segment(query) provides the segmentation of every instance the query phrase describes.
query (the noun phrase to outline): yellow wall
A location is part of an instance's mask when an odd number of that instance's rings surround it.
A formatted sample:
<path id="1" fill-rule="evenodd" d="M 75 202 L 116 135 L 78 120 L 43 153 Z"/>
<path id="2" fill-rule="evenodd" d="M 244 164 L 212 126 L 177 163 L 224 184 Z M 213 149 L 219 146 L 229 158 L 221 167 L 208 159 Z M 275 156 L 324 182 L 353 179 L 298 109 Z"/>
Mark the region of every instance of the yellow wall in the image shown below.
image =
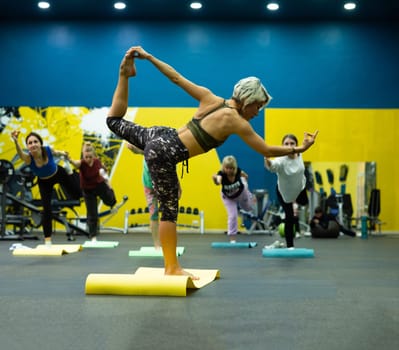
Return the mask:
<path id="1" fill-rule="evenodd" d="M 295 133 L 301 141 L 304 130 L 312 132 L 318 129 L 319 135 L 316 143 L 304 156 L 304 161 L 342 163 L 373 161 L 377 162 L 377 187 L 381 189 L 381 219 L 386 222 L 384 230 L 399 230 L 398 204 L 399 198 L 399 161 L 395 151 L 399 130 L 398 124 L 399 110 L 353 110 L 331 109 L 266 109 L 265 131 L 267 144 L 281 144 L 281 137 L 287 133 Z M 25 138 L 26 134 L 32 130 L 41 131 L 45 142 L 56 149 L 69 151 L 73 159 L 79 159 L 84 134 L 90 134 L 92 127 L 97 133 L 108 132 L 105 122 L 108 108 L 93 110 L 82 107 L 50 107 L 45 110 L 46 114 L 29 107 L 19 107 L 21 118 L 13 118 L 8 122 L 0 136 L 0 144 L 1 158 L 11 160 L 15 154 L 15 148 L 10 137 L 11 130 L 18 129 L 22 131 L 21 144 Z M 189 160 L 189 174 L 185 174 L 181 181 L 183 192 L 180 204 L 185 207 L 189 206 L 205 211 L 205 230 L 225 229 L 227 224 L 227 216 L 220 197 L 220 187 L 215 186 L 211 180 L 211 176 L 220 169 L 220 160 L 215 149 L 206 154 Z M 129 198 L 127 204 L 117 215 L 107 222 L 108 226 L 123 227 L 125 210 L 145 208 L 145 201 L 141 179 L 142 165 L 142 156 L 131 153 L 122 142 L 111 172 L 111 180 L 119 201 L 126 194 Z M 143 125 L 168 125 L 175 128 L 184 125 L 195 110 L 194 108 L 129 108 L 127 117 Z M 146 220 L 146 216 L 129 217 L 129 223 Z M 77 211 L 84 217 L 86 211 L 83 204 Z M 177 174 L 181 175 L 181 165 L 178 165 Z M 325 184 L 327 180 L 323 173 Z"/>
<path id="2" fill-rule="evenodd" d="M 318 128 L 319 134 L 316 144 L 304 154 L 304 160 L 314 162 L 360 162 L 375 161 L 377 165 L 377 186 L 381 191 L 381 211 L 380 218 L 386 223 L 382 229 L 389 231 L 399 231 L 399 225 L 399 159 L 396 148 L 396 141 L 399 136 L 399 109 L 380 109 L 376 110 L 362 109 L 268 109 L 266 113 L 265 132 L 267 142 L 271 144 L 279 144 L 283 135 L 287 133 L 295 133 L 300 141 L 305 131 L 313 132 Z"/>

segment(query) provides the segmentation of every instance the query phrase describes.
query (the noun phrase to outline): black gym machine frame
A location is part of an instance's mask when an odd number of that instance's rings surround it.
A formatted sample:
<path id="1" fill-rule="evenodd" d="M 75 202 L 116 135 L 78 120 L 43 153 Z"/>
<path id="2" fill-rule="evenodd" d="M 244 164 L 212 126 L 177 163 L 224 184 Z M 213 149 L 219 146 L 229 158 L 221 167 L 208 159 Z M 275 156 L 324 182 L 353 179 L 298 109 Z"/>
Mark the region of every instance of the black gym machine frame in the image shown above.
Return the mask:
<path id="1" fill-rule="evenodd" d="M 32 234 L 33 229 L 41 226 L 42 216 L 42 209 L 25 198 L 27 190 L 33 186 L 34 175 L 28 171 L 29 167 L 23 166 L 16 171 L 13 165 L 10 161 L 4 159 L 0 161 L 0 240 L 13 240 L 38 239 L 37 235 Z M 81 234 L 89 237 L 88 232 L 67 220 L 64 209 L 69 207 L 72 211 L 74 206 L 80 205 L 80 200 L 55 200 L 51 203 L 53 208 L 52 215 L 54 220 L 64 225 L 68 240 L 75 240 L 75 234 Z M 12 191 L 11 186 L 13 181 L 15 183 L 18 176 L 19 191 Z M 13 227 L 13 230 L 8 230 L 9 225 Z"/>

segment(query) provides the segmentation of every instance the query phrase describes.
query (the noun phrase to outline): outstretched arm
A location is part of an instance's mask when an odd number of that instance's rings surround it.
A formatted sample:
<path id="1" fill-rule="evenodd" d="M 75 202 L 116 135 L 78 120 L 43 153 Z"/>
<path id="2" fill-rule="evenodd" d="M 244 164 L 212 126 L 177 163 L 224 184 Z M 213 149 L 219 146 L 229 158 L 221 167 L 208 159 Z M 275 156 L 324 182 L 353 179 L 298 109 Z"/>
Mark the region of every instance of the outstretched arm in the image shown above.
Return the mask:
<path id="1" fill-rule="evenodd" d="M 16 150 L 19 156 L 25 163 L 29 165 L 31 161 L 29 154 L 23 151 L 20 145 L 19 146 L 18 138 L 20 131 L 16 130 L 11 133 L 12 139 L 13 139 L 15 144 Z"/>
<path id="2" fill-rule="evenodd" d="M 149 61 L 163 74 L 172 82 L 180 87 L 192 97 L 200 102 L 200 104 L 210 102 L 216 97 L 208 88 L 195 84 L 180 74 L 171 66 L 145 51 L 141 46 L 134 46 L 129 49 L 122 60 L 120 67 L 118 81 L 113 97 L 111 106 L 108 115 L 110 117 L 118 117 L 122 118 L 126 113 L 128 107 L 129 87 L 129 78 L 136 75 L 135 59 L 145 59 Z"/>
<path id="3" fill-rule="evenodd" d="M 68 157 L 66 159 L 77 169 L 79 169 L 81 165 L 81 160 L 74 160 L 69 157 L 69 154 Z"/>
<path id="4" fill-rule="evenodd" d="M 65 151 L 56 150 L 51 148 L 51 153 L 52 151 L 53 156 L 60 157 L 62 157 L 68 160 L 69 158 L 69 153 Z"/>
<path id="5" fill-rule="evenodd" d="M 212 179 L 215 185 L 221 185 L 222 180 L 222 176 L 217 174 L 214 174 L 212 177 Z"/>
<path id="6" fill-rule="evenodd" d="M 213 98 L 214 96 L 212 92 L 208 88 L 195 84 L 176 71 L 173 67 L 145 51 L 142 47 L 136 46 L 131 48 L 128 52 L 130 56 L 136 57 L 140 59 L 145 59 L 149 61 L 163 74 L 172 82 L 180 87 L 188 93 L 192 97 L 200 102 L 206 102 L 207 98 Z"/>
<path id="7" fill-rule="evenodd" d="M 275 157 L 298 153 L 303 153 L 313 145 L 318 132 L 317 130 L 314 134 L 309 133 L 305 133 L 304 141 L 301 146 L 291 147 L 281 146 L 267 145 L 264 141 L 252 128 L 249 123 L 243 123 L 237 133 L 243 141 L 247 143 L 250 147 L 267 158 L 270 157 Z"/>

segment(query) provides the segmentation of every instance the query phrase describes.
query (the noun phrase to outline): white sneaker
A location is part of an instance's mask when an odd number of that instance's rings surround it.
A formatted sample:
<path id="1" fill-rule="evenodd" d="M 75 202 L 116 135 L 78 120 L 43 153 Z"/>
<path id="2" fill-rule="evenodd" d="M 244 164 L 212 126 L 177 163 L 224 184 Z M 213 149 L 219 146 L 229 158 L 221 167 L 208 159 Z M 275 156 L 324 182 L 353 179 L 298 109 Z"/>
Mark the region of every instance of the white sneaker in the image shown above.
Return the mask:
<path id="1" fill-rule="evenodd" d="M 11 245 L 9 249 L 11 251 L 18 249 L 31 249 L 31 248 L 20 243 L 15 243 Z"/>
<path id="2" fill-rule="evenodd" d="M 10 251 L 14 251 L 13 250 L 21 248 L 23 245 L 20 243 L 15 243 L 11 245 L 9 249 Z"/>
<path id="3" fill-rule="evenodd" d="M 277 239 L 273 244 L 269 245 L 265 245 L 264 248 L 267 249 L 274 249 L 281 248 L 281 244 L 282 244 L 284 243 L 280 243 Z"/>

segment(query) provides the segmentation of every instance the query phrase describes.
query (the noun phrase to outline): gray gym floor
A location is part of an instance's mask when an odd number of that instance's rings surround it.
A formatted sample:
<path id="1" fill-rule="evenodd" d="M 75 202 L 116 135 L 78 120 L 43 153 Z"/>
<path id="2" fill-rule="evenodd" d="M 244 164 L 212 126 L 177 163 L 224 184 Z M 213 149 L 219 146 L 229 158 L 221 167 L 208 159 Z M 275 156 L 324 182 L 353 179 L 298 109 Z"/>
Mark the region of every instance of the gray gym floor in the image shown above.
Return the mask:
<path id="1" fill-rule="evenodd" d="M 128 257 L 128 251 L 151 245 L 150 233 L 135 233 L 125 235 L 118 233 L 102 233 L 101 240 L 120 241 L 119 247 L 111 249 L 86 249 L 81 252 L 58 257 L 14 257 L 8 248 L 16 241 L 0 241 L 0 342 L 2 350 L 27 349 L 39 350 L 90 349 L 122 350 L 145 349 L 263 350 L 358 349 L 397 349 L 399 344 L 399 235 L 370 236 L 368 240 L 346 237 L 330 240 L 298 239 L 295 246 L 315 249 L 315 259 L 272 259 L 262 257 L 261 248 L 277 238 L 264 235 L 238 235 L 240 241 L 257 241 L 258 247 L 243 249 L 211 249 L 211 242 L 227 240 L 224 234 L 179 234 L 179 245 L 187 248 L 180 259 L 182 267 L 220 269 L 221 278 L 185 297 L 117 296 L 86 296 L 83 290 L 88 273 L 132 273 L 140 266 L 162 267 L 162 258 Z M 68 243 L 63 234 L 57 232 L 54 243 Z M 27 240 L 23 244 L 33 247 L 39 242 Z M 79 235 L 76 242 L 83 243 L 86 239 Z"/>

